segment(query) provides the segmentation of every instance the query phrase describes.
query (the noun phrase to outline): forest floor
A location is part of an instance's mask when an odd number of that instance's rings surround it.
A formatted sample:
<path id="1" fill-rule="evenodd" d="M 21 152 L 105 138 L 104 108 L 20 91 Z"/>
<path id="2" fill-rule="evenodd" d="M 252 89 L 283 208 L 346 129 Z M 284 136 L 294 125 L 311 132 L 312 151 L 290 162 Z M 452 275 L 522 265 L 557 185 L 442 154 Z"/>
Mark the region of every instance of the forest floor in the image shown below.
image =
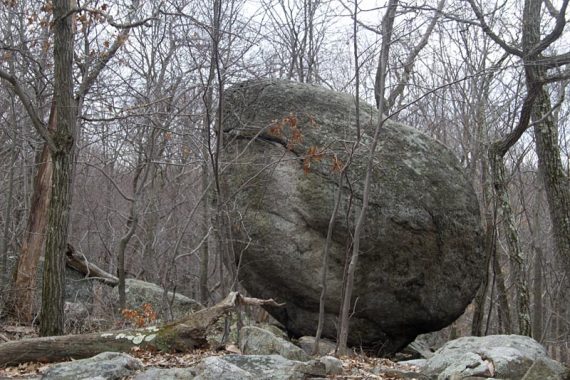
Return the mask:
<path id="1" fill-rule="evenodd" d="M 358 380 L 370 379 L 385 380 L 414 379 L 409 374 L 420 370 L 416 367 L 398 363 L 387 359 L 377 358 L 361 354 L 339 358 L 343 361 L 343 374 L 327 377 L 331 379 L 345 379 Z M 239 354 L 239 349 L 233 345 L 228 345 L 225 350 L 216 351 L 208 350 L 196 350 L 190 353 L 175 353 L 171 354 L 151 352 L 140 350 L 132 350 L 129 354 L 141 360 L 145 368 L 155 367 L 162 368 L 182 368 L 195 366 L 199 362 L 206 357 L 233 354 Z M 7 379 L 37 379 L 54 363 L 27 362 L 14 367 L 0 368 L 0 380 Z M 0 343 L 8 341 L 37 337 L 36 329 L 28 326 L 4 325 L 0 327 Z M 405 378 L 401 373 L 409 373 Z"/>

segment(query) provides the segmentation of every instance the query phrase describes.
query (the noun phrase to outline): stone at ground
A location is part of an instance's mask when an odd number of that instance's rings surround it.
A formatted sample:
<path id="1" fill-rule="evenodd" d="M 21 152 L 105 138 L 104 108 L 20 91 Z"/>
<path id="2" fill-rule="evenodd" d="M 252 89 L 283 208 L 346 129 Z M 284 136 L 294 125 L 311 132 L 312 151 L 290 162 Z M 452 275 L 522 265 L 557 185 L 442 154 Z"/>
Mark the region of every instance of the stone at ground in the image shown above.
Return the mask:
<path id="1" fill-rule="evenodd" d="M 372 373 L 382 378 L 397 379 L 422 380 L 429 380 L 429 377 L 417 372 L 411 371 L 407 371 L 402 369 L 388 368 L 383 368 L 380 367 L 372 369 Z"/>
<path id="2" fill-rule="evenodd" d="M 301 362 L 287 359 L 279 355 L 227 355 L 225 356 L 215 356 L 204 358 L 196 366 L 189 368 L 163 369 L 152 368 L 137 375 L 134 380 L 167 380 L 184 379 L 207 380 L 303 380 L 310 378 L 327 377 L 326 368 L 324 363 L 317 361 Z"/>
<path id="3" fill-rule="evenodd" d="M 275 336 L 280 337 L 286 339 L 287 335 L 285 331 L 279 327 L 273 324 L 270 324 L 264 323 L 262 324 L 257 324 L 256 326 L 269 331 L 275 335 Z"/>
<path id="4" fill-rule="evenodd" d="M 568 370 L 561 364 L 549 358 L 544 347 L 531 338 L 517 335 L 495 335 L 483 337 L 464 337 L 446 343 L 443 347 L 436 351 L 433 357 L 427 360 L 421 372 L 433 379 L 441 380 L 454 378 L 461 379 L 472 376 L 508 379 L 523 379 L 533 366 L 538 362 L 543 362 L 544 366 L 537 364 L 533 371 L 539 371 L 544 367 L 548 367 L 549 374 L 553 375 L 552 380 L 564 380 Z M 526 380 L 537 378 L 530 377 Z"/>
<path id="5" fill-rule="evenodd" d="M 414 366 L 420 368 L 425 366 L 427 362 L 427 359 L 411 359 L 413 360 L 400 361 L 399 364 L 406 365 Z"/>
<path id="6" fill-rule="evenodd" d="M 536 360 L 526 373 L 522 380 L 570 380 L 570 370 L 566 369 L 566 371 L 561 373 L 560 367 L 557 362 L 550 360 L 546 360 L 542 358 Z"/>
<path id="7" fill-rule="evenodd" d="M 306 362 L 295 361 L 286 359 L 279 355 L 227 355 L 222 359 L 241 368 L 252 374 L 256 380 L 299 380 L 314 377 L 326 377 L 326 372 L 325 365 L 318 361 L 313 360 Z"/>
<path id="8" fill-rule="evenodd" d="M 250 380 L 255 380 L 252 374 L 225 360 L 225 358 L 219 357 L 209 357 L 202 360 L 195 368 L 197 375 L 193 380 L 233 380 L 237 379 Z"/>
<path id="9" fill-rule="evenodd" d="M 319 361 L 325 365 L 326 374 L 329 375 L 337 375 L 341 374 L 343 370 L 342 365 L 342 361 L 335 357 L 331 356 L 324 356 L 320 358 L 319 357 Z"/>
<path id="10" fill-rule="evenodd" d="M 123 353 L 105 352 L 91 358 L 56 364 L 50 367 L 42 376 L 42 380 L 63 380 L 102 379 L 109 380 L 120 379 L 132 375 L 138 370 L 143 368 L 141 361 Z"/>
<path id="11" fill-rule="evenodd" d="M 126 294 L 127 308 L 131 309 L 135 309 L 139 308 L 146 303 L 150 304 L 157 313 L 164 309 L 164 305 L 167 305 L 171 312 L 167 313 L 167 317 L 172 313 L 172 318 L 177 319 L 182 317 L 192 312 L 202 309 L 203 307 L 200 303 L 179 293 L 174 294 L 171 292 L 165 293 L 163 288 L 155 284 L 135 279 L 127 279 L 125 282 L 125 290 Z M 114 287 L 112 295 L 115 302 L 118 302 L 118 287 Z M 164 301 L 164 296 L 168 297 L 166 303 Z M 163 314 L 161 317 L 164 318 Z"/>
<path id="12" fill-rule="evenodd" d="M 255 326 L 247 326 L 240 329 L 239 342 L 239 347 L 242 353 L 248 355 L 270 355 L 277 354 L 291 360 L 305 361 L 309 360 L 308 355 L 300 348 L 288 341 L 280 337 L 275 336 L 272 332 Z"/>
<path id="13" fill-rule="evenodd" d="M 309 355 L 312 355 L 313 353 L 315 342 L 315 336 L 303 336 L 298 339 L 297 344 L 303 351 Z M 318 355 L 321 356 L 330 354 L 335 352 L 336 347 L 336 343 L 330 340 L 326 339 L 320 339 L 319 344 Z"/>
<path id="14" fill-rule="evenodd" d="M 184 380 L 193 379 L 195 375 L 194 369 L 190 368 L 150 368 L 136 375 L 132 380 Z"/>
<path id="15" fill-rule="evenodd" d="M 225 176 L 227 188 L 236 193 L 232 237 L 239 258 L 241 284 L 255 297 L 287 303 L 284 308 L 267 308 L 293 337 L 315 335 L 318 317 L 322 255 L 337 188 L 338 168 L 348 161 L 347 153 L 356 137 L 354 97 L 314 86 L 284 81 L 261 80 L 243 83 L 225 91 L 224 139 L 228 144 L 227 159 L 233 161 Z M 407 345 L 419 334 L 443 328 L 460 316 L 474 296 L 484 272 L 481 226 L 478 202 L 474 191 L 459 162 L 445 146 L 412 128 L 392 122 L 386 122 L 374 161 L 369 208 L 361 241 L 361 254 L 355 280 L 349 342 L 352 346 L 380 348 L 384 353 L 393 353 Z M 339 220 L 335 227 L 330 252 L 323 337 L 336 339 L 346 253 L 352 230 Z M 378 118 L 374 107 L 361 103 L 362 141 L 356 149 L 347 174 L 351 185 L 343 188 L 340 215 L 346 215 L 349 204 L 352 212 L 362 205 L 363 184 L 372 132 Z"/>

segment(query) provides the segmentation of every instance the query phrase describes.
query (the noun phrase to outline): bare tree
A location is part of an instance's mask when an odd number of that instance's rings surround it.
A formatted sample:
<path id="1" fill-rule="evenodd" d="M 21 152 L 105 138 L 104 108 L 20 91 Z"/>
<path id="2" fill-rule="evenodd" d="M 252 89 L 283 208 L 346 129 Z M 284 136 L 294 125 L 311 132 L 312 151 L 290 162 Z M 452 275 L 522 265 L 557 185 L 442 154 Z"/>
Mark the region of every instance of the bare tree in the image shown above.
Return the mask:
<path id="1" fill-rule="evenodd" d="M 352 303 L 352 293 L 357 264 L 360 251 L 360 237 L 362 229 L 364 225 L 368 203 L 372 172 L 373 168 L 373 160 L 385 120 L 383 105 L 381 101 L 378 107 L 379 118 L 369 150 L 369 154 L 364 183 L 362 206 L 358 214 L 353 239 L 352 253 L 347 271 L 342 304 L 341 312 L 339 320 L 339 339 L 337 345 L 337 351 L 341 354 L 346 354 L 349 328 L 349 323 L 350 311 Z M 387 10 L 382 23 L 383 33 L 381 55 L 380 55 L 376 85 L 379 89 L 374 92 L 378 94 L 380 99 L 384 98 L 386 74 L 394 21 L 398 4 L 398 0 L 390 0 Z"/>

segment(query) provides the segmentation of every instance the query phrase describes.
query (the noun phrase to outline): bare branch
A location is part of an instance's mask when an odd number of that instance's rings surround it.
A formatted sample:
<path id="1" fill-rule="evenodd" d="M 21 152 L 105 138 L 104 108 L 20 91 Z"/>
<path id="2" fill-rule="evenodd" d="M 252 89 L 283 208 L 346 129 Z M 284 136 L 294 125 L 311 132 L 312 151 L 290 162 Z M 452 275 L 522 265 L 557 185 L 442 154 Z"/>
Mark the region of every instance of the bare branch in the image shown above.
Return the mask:
<path id="1" fill-rule="evenodd" d="M 81 161 L 77 162 L 96 169 L 104 175 L 110 182 L 117 191 L 126 201 L 130 202 L 134 202 L 136 200 L 135 199 L 126 195 L 121 189 L 118 185 L 104 170 L 97 166 L 93 164 L 83 161 Z"/>
<path id="2" fill-rule="evenodd" d="M 507 152 L 519 139 L 526 130 L 531 126 L 530 121 L 532 110 L 537 93 L 536 89 L 537 85 L 535 85 L 529 88 L 521 109 L 521 112 L 518 124 L 513 130 L 501 139 L 492 144 L 489 150 L 495 155 L 502 158 Z"/>
<path id="3" fill-rule="evenodd" d="M 508 44 L 497 35 L 494 32 L 491 28 L 487 23 L 484 16 L 479 8 L 475 3 L 474 0 L 467 0 L 475 14 L 481 25 L 480 25 L 484 32 L 495 42 L 503 48 L 503 49 L 511 54 L 521 57 L 523 56 L 523 52 L 520 50 Z"/>
<path id="4" fill-rule="evenodd" d="M 18 80 L 12 75 L 1 69 L 0 70 L 0 77 L 10 84 L 26 110 L 32 122 L 32 124 L 38 133 L 43 139 L 50 149 L 52 151 L 56 151 L 56 147 L 46 127 L 46 124 L 42 120 L 38 114 L 36 107 L 33 105 L 29 95 Z"/>
<path id="5" fill-rule="evenodd" d="M 542 65 L 543 66 L 547 68 L 545 69 L 551 69 L 565 65 L 570 64 L 570 52 L 550 57 L 542 57 L 536 61 L 535 62 Z"/>
<path id="6" fill-rule="evenodd" d="M 108 24 L 118 29 L 129 29 L 137 27 L 144 25 L 153 20 L 157 20 L 158 11 L 152 16 L 139 21 L 124 23 L 119 23 L 115 22 L 113 16 L 110 15 L 102 10 L 84 7 L 75 7 L 61 17 L 62 19 L 70 16 L 74 14 L 82 12 L 86 12 L 98 15 L 105 19 Z"/>
<path id="7" fill-rule="evenodd" d="M 527 53 L 529 57 L 537 56 L 547 48 L 560 37 L 563 31 L 566 24 L 565 14 L 567 9 L 569 0 L 564 0 L 560 11 L 556 19 L 556 23 L 554 29 L 543 39 L 534 47 Z M 474 0 L 467 0 L 471 2 Z"/>
<path id="8" fill-rule="evenodd" d="M 559 16 L 560 12 L 554 7 L 553 3 L 549 0 L 545 0 L 543 1 L 545 5 L 545 6 L 550 14 L 553 18 L 557 18 Z"/>
<path id="9" fill-rule="evenodd" d="M 417 45 L 412 50 L 403 66 L 404 67 L 404 71 L 400 80 L 395 89 L 390 94 L 387 101 L 386 110 L 391 109 L 395 103 L 397 97 L 401 95 L 408 82 L 416 59 L 420 52 L 427 44 L 432 32 L 435 27 L 445 4 L 445 0 L 439 0 L 437 7 L 434 11 L 435 12 L 428 26 Z"/>

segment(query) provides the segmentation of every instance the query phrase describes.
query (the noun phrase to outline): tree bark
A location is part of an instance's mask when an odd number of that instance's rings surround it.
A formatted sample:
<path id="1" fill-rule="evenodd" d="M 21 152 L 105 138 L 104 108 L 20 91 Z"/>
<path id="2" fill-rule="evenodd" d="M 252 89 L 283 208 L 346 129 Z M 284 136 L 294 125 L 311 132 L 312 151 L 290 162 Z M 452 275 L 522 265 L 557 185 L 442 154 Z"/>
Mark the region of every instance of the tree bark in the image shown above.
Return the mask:
<path id="1" fill-rule="evenodd" d="M 498 153 L 496 149 L 497 143 L 490 148 L 490 157 L 494 186 L 498 204 L 498 208 L 502 216 L 504 234 L 507 245 L 512 277 L 514 283 L 518 325 L 517 334 L 531 336 L 530 305 L 528 287 L 524 270 L 524 260 L 518 237 L 518 233 L 514 224 L 514 219 L 507 190 L 505 175 L 506 169 L 503 160 L 502 152 Z"/>
<path id="2" fill-rule="evenodd" d="M 53 167 L 53 179 L 50 203 L 48 210 L 48 225 L 43 282 L 42 305 L 40 324 L 40 336 L 63 335 L 64 327 L 64 306 L 65 254 L 67 247 L 71 201 L 72 197 L 71 186 L 76 131 L 75 129 L 77 113 L 73 93 L 73 19 L 71 9 L 72 3 L 67 0 L 54 0 L 54 88 L 56 103 L 56 119 L 57 129 L 52 135 L 53 145 L 50 150 Z"/>
<path id="3" fill-rule="evenodd" d="M 28 217 L 27 226 L 14 273 L 12 282 L 10 302 L 8 303 L 9 313 L 13 314 L 22 322 L 29 323 L 33 320 L 36 310 L 36 304 L 35 300 L 38 265 L 44 249 L 46 234 L 46 228 L 48 220 L 48 210 L 52 189 L 52 164 L 48 144 L 45 143 L 36 162 L 38 167 L 34 181 L 30 212 Z M 53 132 L 56 128 L 56 115 L 55 100 L 53 100 L 47 129 Z"/>
<path id="4" fill-rule="evenodd" d="M 263 300 L 245 297 L 236 292 L 232 292 L 223 300 L 214 306 L 191 314 L 174 322 L 162 326 L 109 332 L 27 339 L 0 344 L 0 366 L 15 365 L 26 362 L 34 361 L 49 362 L 90 357 L 106 351 L 123 352 L 129 352 L 133 347 L 164 352 L 187 352 L 197 348 L 206 347 L 208 343 L 206 338 L 207 330 L 221 317 L 234 310 L 237 305 L 269 305 L 277 307 L 284 306 L 272 300 Z"/>

